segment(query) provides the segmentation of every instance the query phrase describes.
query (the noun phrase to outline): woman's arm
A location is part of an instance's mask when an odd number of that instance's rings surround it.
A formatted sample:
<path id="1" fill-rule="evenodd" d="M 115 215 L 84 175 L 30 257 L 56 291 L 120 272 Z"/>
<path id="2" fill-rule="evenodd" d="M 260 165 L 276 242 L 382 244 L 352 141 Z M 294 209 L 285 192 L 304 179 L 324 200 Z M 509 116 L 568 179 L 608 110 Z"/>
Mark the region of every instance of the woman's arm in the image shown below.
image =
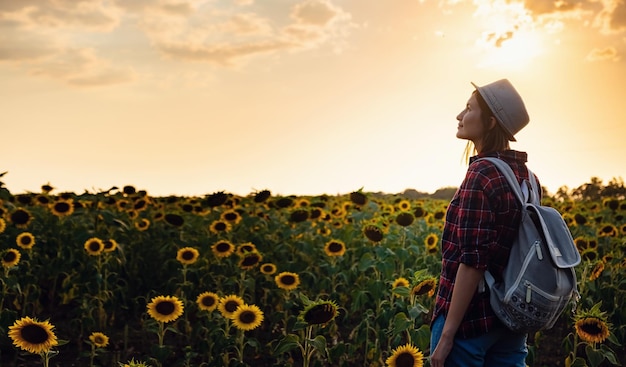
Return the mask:
<path id="1" fill-rule="evenodd" d="M 436 347 L 431 356 L 431 367 L 443 367 L 445 360 L 450 352 L 454 341 L 454 337 L 458 329 L 470 303 L 484 274 L 484 270 L 480 270 L 461 263 L 457 272 L 449 310 L 446 318 L 441 337 Z"/>

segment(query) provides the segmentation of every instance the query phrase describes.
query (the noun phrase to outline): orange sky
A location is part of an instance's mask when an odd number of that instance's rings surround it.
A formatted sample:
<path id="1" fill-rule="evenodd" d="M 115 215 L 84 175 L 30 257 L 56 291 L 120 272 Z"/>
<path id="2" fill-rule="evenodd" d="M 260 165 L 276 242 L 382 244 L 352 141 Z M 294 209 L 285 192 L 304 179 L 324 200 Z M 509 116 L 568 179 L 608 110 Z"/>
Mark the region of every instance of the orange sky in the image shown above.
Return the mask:
<path id="1" fill-rule="evenodd" d="M 341 194 L 359 189 L 397 193 L 409 188 L 427 192 L 461 183 L 466 166 L 461 162 L 465 141 L 456 140 L 456 116 L 473 90 L 470 83 L 485 84 L 504 77 L 509 78 L 525 100 L 531 120 L 511 148 L 529 153 L 529 165 L 552 193 L 564 185 L 575 188 L 598 176 L 605 183 L 615 177 L 626 177 L 624 86 L 626 82 L 626 3 L 615 0 L 591 1 L 395 0 L 315 0 L 293 1 L 259 0 L 22 0 L 0 2 L 0 86 L 2 135 L 0 172 L 9 171 L 1 180 L 12 193 L 38 192 L 42 184 L 50 183 L 58 191 L 102 191 L 114 186 L 132 185 L 153 195 L 201 195 L 221 191 L 244 195 L 264 189 L 283 195 Z"/>

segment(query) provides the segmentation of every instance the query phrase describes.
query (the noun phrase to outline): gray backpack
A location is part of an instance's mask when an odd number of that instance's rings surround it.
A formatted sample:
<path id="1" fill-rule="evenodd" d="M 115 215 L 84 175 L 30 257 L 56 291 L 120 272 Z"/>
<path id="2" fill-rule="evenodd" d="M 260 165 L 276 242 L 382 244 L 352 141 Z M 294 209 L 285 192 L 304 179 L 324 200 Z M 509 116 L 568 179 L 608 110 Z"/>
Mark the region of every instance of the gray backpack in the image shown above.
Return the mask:
<path id="1" fill-rule="evenodd" d="M 533 174 L 529 169 L 530 185 L 525 180 L 520 186 L 514 173 L 507 163 L 497 158 L 483 158 L 493 163 L 505 176 L 511 188 L 522 205 L 522 216 L 518 234 L 512 246 L 508 262 L 504 270 L 502 282 L 496 282 L 493 276 L 487 271 L 484 277 L 490 292 L 490 304 L 500 320 L 510 329 L 516 332 L 527 333 L 551 328 L 572 299 L 576 302 L 578 297 L 576 273 L 574 267 L 582 261 L 568 227 L 558 210 L 540 204 L 538 184 Z"/>

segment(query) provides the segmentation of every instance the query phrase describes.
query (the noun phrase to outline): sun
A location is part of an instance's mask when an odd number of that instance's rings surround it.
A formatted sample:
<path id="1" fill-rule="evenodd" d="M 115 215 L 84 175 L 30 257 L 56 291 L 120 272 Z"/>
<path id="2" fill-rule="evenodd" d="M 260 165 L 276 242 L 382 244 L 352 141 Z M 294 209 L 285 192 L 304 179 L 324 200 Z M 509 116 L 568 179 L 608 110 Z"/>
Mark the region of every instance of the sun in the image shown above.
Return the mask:
<path id="1" fill-rule="evenodd" d="M 478 66 L 482 68 L 494 68 L 508 70 L 524 69 L 529 66 L 531 61 L 543 53 L 542 37 L 534 22 L 532 16 L 521 2 L 489 1 L 481 3 L 474 14 L 482 28 L 482 35 L 476 42 L 476 46 L 481 57 Z"/>

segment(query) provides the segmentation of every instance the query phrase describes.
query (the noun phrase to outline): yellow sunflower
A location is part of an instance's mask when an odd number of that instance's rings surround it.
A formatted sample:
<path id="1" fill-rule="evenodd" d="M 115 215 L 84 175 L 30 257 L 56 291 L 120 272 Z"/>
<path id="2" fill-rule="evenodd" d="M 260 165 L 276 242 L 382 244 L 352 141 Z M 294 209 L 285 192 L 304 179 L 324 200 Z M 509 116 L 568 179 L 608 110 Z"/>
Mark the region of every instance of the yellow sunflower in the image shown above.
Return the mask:
<path id="1" fill-rule="evenodd" d="M 232 318 L 237 308 L 245 304 L 244 300 L 240 297 L 236 295 L 229 295 L 224 297 L 220 298 L 218 306 L 218 311 L 226 318 Z"/>
<path id="2" fill-rule="evenodd" d="M 274 274 L 277 270 L 277 268 L 275 264 L 269 263 L 265 263 L 260 266 L 260 269 L 261 273 L 268 275 L 270 275 Z"/>
<path id="3" fill-rule="evenodd" d="M 397 208 L 401 211 L 409 211 L 411 208 L 411 204 L 409 200 L 405 199 L 401 199 L 396 205 Z"/>
<path id="4" fill-rule="evenodd" d="M 212 311 L 216 309 L 218 305 L 220 300 L 219 296 L 215 293 L 206 291 L 197 296 L 196 302 L 199 308 L 206 311 Z"/>
<path id="5" fill-rule="evenodd" d="M 198 260 L 199 256 L 199 252 L 197 249 L 190 247 L 185 247 L 178 250 L 176 259 L 182 264 L 185 265 L 189 265 L 194 263 Z"/>
<path id="6" fill-rule="evenodd" d="M 345 244 L 343 241 L 334 239 L 329 241 L 325 244 L 324 250 L 327 255 L 332 257 L 334 256 L 339 257 L 337 256 L 342 256 L 345 254 L 346 248 Z"/>
<path id="7" fill-rule="evenodd" d="M 434 295 L 437 283 L 437 279 L 433 277 L 421 281 L 416 285 L 412 288 L 411 293 L 413 296 L 417 296 L 427 294 L 429 298 Z"/>
<path id="8" fill-rule="evenodd" d="M 220 219 L 232 224 L 233 225 L 239 224 L 242 219 L 242 218 L 241 214 L 237 211 L 233 209 L 230 209 L 225 211 L 220 214 Z"/>
<path id="9" fill-rule="evenodd" d="M 219 258 L 224 258 L 229 256 L 234 253 L 235 249 L 235 247 L 230 241 L 224 240 L 219 240 L 211 246 L 211 249 L 214 254 Z"/>
<path id="10" fill-rule="evenodd" d="M 25 317 L 19 320 L 18 320 L 11 326 L 9 328 L 8 336 L 11 338 L 14 345 L 28 352 L 35 354 L 45 353 L 58 344 L 57 338 L 53 331 L 54 326 L 47 321 L 38 321 L 29 317 Z"/>
<path id="11" fill-rule="evenodd" d="M 574 319 L 574 327 L 577 334 L 584 341 L 591 343 L 603 343 L 610 335 L 610 330 L 612 326 L 607 320 L 606 312 L 600 310 L 602 302 L 598 302 L 590 309 L 581 309 L 577 310 Z"/>
<path id="12" fill-rule="evenodd" d="M 242 270 L 247 270 L 251 269 L 255 267 L 262 261 L 263 257 L 260 253 L 259 253 L 255 251 L 253 252 L 248 252 L 244 254 L 240 257 L 239 266 Z"/>
<path id="13" fill-rule="evenodd" d="M 4 268 L 10 268 L 16 266 L 19 262 L 21 257 L 21 253 L 18 250 L 14 249 L 8 249 L 2 252 L 1 263 Z"/>
<path id="14" fill-rule="evenodd" d="M 225 233 L 230 231 L 232 227 L 230 223 L 224 220 L 219 219 L 221 220 L 216 220 L 211 223 L 209 227 L 210 232 L 214 233 L 215 234 Z"/>
<path id="15" fill-rule="evenodd" d="M 233 324 L 239 329 L 244 331 L 248 331 L 256 328 L 261 325 L 261 324 L 264 319 L 264 315 L 257 305 L 249 305 L 243 304 L 236 309 L 232 316 Z"/>
<path id="16" fill-rule="evenodd" d="M 384 236 L 384 232 L 380 225 L 373 224 L 369 224 L 365 226 L 364 225 L 363 231 L 364 235 L 370 240 L 376 243 L 381 242 Z"/>
<path id="17" fill-rule="evenodd" d="M 6 221 L 2 218 L 0 218 L 0 233 L 3 233 L 5 231 L 6 227 Z"/>
<path id="18" fill-rule="evenodd" d="M 106 252 L 112 252 L 116 250 L 118 246 L 118 244 L 116 240 L 112 239 L 107 239 L 109 240 L 103 240 L 104 247 L 103 251 Z"/>
<path id="19" fill-rule="evenodd" d="M 403 287 L 408 287 L 410 283 L 407 279 L 403 277 L 398 277 L 400 278 L 395 279 L 392 285 L 392 288 Z"/>
<path id="20" fill-rule="evenodd" d="M 18 228 L 27 228 L 33 218 L 31 214 L 28 210 L 22 208 L 18 208 L 12 212 L 9 216 L 9 220 Z"/>
<path id="21" fill-rule="evenodd" d="M 94 237 L 89 239 L 84 243 L 84 247 L 88 254 L 94 256 L 100 255 L 104 250 L 105 246 L 103 241 L 98 238 Z"/>
<path id="22" fill-rule="evenodd" d="M 102 348 L 106 347 L 109 343 L 109 337 L 104 334 L 100 332 L 93 332 L 89 337 L 89 339 L 95 348 Z"/>
<path id="23" fill-rule="evenodd" d="M 147 312 L 152 318 L 160 322 L 166 323 L 174 321 L 182 315 L 184 310 L 183 302 L 174 296 L 158 296 L 153 298 L 147 306 Z"/>
<path id="24" fill-rule="evenodd" d="M 244 243 L 237 246 L 236 253 L 241 256 L 249 252 L 253 252 L 257 251 L 256 245 L 250 242 L 246 242 L 248 243 Z"/>
<path id="25" fill-rule="evenodd" d="M 413 214 L 407 211 L 403 211 L 399 213 L 398 213 L 395 218 L 396 223 L 401 226 L 406 227 L 410 225 L 414 222 L 415 218 Z"/>
<path id="26" fill-rule="evenodd" d="M 422 352 L 416 347 L 410 344 L 406 344 L 397 348 L 393 351 L 391 356 L 387 358 L 386 363 L 387 367 L 423 367 L 424 363 L 424 356 Z"/>
<path id="27" fill-rule="evenodd" d="M 24 249 L 30 249 L 35 245 L 36 241 L 35 242 L 35 237 L 32 233 L 28 232 L 24 232 L 19 234 L 16 238 L 16 244 L 20 247 Z"/>
<path id="28" fill-rule="evenodd" d="M 599 278 L 605 268 L 605 266 L 604 261 L 600 260 L 596 261 L 589 275 L 589 281 L 593 281 Z"/>
<path id="29" fill-rule="evenodd" d="M 142 231 L 142 232 L 147 230 L 150 226 L 151 223 L 150 222 L 147 218 L 142 218 L 134 222 L 134 225 L 137 230 Z"/>
<path id="30" fill-rule="evenodd" d="M 71 215 L 74 211 L 74 207 L 73 202 L 70 198 L 70 200 L 60 200 L 53 202 L 49 204 L 49 208 L 53 215 L 60 217 L 65 217 Z"/>
<path id="31" fill-rule="evenodd" d="M 300 283 L 300 280 L 298 274 L 290 272 L 282 272 L 275 276 L 275 281 L 278 287 L 282 289 L 288 290 L 292 290 L 297 288 Z"/>

